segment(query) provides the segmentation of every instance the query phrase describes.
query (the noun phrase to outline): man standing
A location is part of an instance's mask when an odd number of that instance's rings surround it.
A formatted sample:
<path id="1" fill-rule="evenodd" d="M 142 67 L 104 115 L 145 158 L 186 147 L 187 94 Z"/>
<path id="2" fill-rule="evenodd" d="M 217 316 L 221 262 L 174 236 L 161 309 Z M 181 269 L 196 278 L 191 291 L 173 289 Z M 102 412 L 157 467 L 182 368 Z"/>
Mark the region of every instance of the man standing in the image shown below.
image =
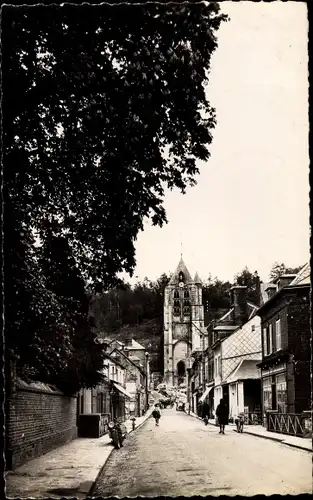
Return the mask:
<path id="1" fill-rule="evenodd" d="M 157 407 L 156 405 L 153 410 L 152 415 L 155 420 L 155 425 L 158 426 L 159 426 L 159 421 L 161 417 L 161 414 L 158 408 Z"/>

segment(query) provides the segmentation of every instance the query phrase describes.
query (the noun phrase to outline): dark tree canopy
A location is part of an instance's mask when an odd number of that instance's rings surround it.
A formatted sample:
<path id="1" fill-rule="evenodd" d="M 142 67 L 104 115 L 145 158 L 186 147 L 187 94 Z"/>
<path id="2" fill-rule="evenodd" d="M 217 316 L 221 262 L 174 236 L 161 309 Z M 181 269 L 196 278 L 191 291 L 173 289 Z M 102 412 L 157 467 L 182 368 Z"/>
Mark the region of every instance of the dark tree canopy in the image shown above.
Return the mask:
<path id="1" fill-rule="evenodd" d="M 2 62 L 4 173 L 4 189 L 6 346 L 20 359 L 20 366 L 28 366 L 30 375 L 60 380 L 62 385 L 71 376 L 75 387 L 96 383 L 101 362 L 87 318 L 86 282 L 96 290 L 116 287 L 120 271 L 132 272 L 135 265 L 134 243 L 146 217 L 160 227 L 166 220 L 163 200 L 165 188 L 184 190 L 195 183 L 198 160 L 208 160 L 216 114 L 204 94 L 208 79 L 211 56 L 217 45 L 216 33 L 226 16 L 220 14 L 218 3 L 182 5 L 167 4 L 131 5 L 40 5 L 16 8 L 8 6 L 2 7 Z M 140 322 L 150 307 L 146 290 L 140 304 L 132 314 Z M 123 299 L 128 300 L 125 286 Z"/>
<path id="2" fill-rule="evenodd" d="M 194 183 L 197 172 L 196 159 L 208 160 L 216 114 L 206 98 L 204 86 L 207 82 L 211 56 L 217 45 L 216 32 L 226 16 L 219 14 L 219 5 L 214 2 L 208 4 L 171 5 L 151 4 L 147 6 L 126 5 L 78 6 L 37 6 L 30 8 L 3 8 L 2 31 L 3 61 L 3 101 L 6 203 L 14 206 L 22 223 L 40 232 L 43 219 L 54 223 L 59 232 L 66 233 L 75 258 L 84 276 L 107 286 L 111 285 L 118 271 L 132 272 L 135 264 L 134 240 L 141 229 L 144 217 L 151 217 L 153 224 L 163 225 L 167 218 L 162 204 L 165 187 L 184 189 Z"/>
<path id="3" fill-rule="evenodd" d="M 260 305 L 261 301 L 261 296 L 260 287 L 261 281 L 257 271 L 253 273 L 249 270 L 247 266 L 240 272 L 236 274 L 235 279 L 235 284 L 242 286 L 247 286 L 247 298 L 252 301 L 256 305 Z"/>

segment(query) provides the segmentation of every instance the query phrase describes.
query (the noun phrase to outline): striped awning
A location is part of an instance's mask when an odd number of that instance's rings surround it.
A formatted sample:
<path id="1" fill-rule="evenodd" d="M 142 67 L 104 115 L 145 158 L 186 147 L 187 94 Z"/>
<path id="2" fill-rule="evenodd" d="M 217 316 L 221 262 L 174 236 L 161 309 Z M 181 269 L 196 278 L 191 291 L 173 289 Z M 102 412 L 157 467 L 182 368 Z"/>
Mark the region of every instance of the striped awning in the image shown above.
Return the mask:
<path id="1" fill-rule="evenodd" d="M 205 398 L 206 398 L 213 387 L 214 386 L 214 382 L 213 382 L 209 384 L 208 384 L 206 388 L 206 389 L 201 397 L 200 396 L 199 402 L 204 402 Z"/>

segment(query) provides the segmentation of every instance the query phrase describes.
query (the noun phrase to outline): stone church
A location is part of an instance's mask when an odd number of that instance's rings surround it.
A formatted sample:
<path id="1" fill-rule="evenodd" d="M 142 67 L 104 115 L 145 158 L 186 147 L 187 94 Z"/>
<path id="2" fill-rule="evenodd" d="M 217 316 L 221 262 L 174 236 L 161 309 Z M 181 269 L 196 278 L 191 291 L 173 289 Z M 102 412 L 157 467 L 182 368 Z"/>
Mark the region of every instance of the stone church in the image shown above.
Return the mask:
<path id="1" fill-rule="evenodd" d="M 193 280 L 181 256 L 181 259 L 171 279 L 165 289 L 164 298 L 164 382 L 173 385 L 177 385 L 181 383 L 186 383 L 186 370 L 189 366 L 191 361 L 191 353 L 201 348 L 201 335 L 204 325 L 204 310 L 202 302 L 202 285 L 197 272 Z"/>

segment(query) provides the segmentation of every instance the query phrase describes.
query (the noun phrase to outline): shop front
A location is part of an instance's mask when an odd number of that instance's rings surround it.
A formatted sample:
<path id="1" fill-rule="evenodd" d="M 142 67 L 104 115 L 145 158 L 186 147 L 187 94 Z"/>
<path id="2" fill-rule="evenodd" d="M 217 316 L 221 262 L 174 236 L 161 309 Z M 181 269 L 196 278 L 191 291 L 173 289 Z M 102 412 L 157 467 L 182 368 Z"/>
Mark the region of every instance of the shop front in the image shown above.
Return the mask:
<path id="1" fill-rule="evenodd" d="M 124 422 L 126 418 L 126 399 L 130 400 L 133 396 L 127 392 L 119 383 L 113 382 L 111 391 L 110 396 L 111 394 L 111 414 L 113 419 L 116 418 Z"/>

